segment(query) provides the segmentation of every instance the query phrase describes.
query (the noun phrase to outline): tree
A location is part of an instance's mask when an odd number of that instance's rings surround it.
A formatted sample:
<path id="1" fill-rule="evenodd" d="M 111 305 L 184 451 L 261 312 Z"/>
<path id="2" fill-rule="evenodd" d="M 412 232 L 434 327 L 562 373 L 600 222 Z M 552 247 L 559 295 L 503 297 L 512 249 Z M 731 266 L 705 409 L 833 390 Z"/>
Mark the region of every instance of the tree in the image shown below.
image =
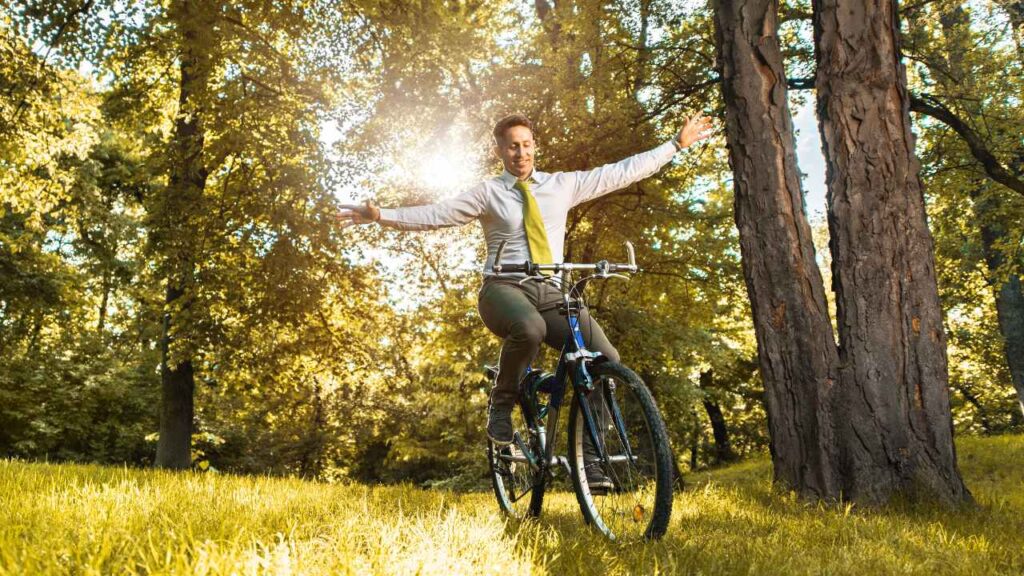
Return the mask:
<path id="1" fill-rule="evenodd" d="M 881 0 L 863 3 L 844 0 L 823 0 L 814 4 L 818 113 L 827 163 L 829 222 L 843 386 L 838 396 L 842 452 L 841 467 L 846 493 L 866 501 L 883 503 L 899 492 L 930 494 L 950 503 L 970 498 L 957 468 L 949 403 L 946 344 L 934 266 L 933 243 L 927 224 L 910 119 L 905 70 L 900 62 L 899 31 L 895 1 Z"/>
<path id="2" fill-rule="evenodd" d="M 784 69 L 776 33 L 777 3 L 772 0 L 721 0 L 714 3 L 716 33 L 730 163 L 734 171 L 735 217 L 740 239 L 744 275 L 753 315 L 761 374 L 764 384 L 775 480 L 811 496 L 835 500 L 840 494 L 831 402 L 838 378 L 838 359 L 820 273 L 815 260 L 811 230 L 806 218 L 795 153 L 792 123 L 788 109 Z"/>
<path id="3" fill-rule="evenodd" d="M 190 467 L 194 409 L 195 369 L 187 347 L 171 356 L 172 322 L 189 304 L 183 297 L 192 283 L 199 250 L 195 243 L 194 224 L 190 221 L 201 203 L 209 172 L 204 152 L 209 110 L 204 104 L 215 62 L 216 39 L 212 4 L 183 1 L 172 4 L 169 14 L 178 35 L 178 108 L 170 150 L 169 181 L 160 202 L 157 223 L 160 248 L 166 263 L 166 292 L 162 343 L 161 379 L 162 385 L 160 429 L 155 464 L 159 467 L 182 469 Z"/>
<path id="4" fill-rule="evenodd" d="M 836 349 L 797 174 L 782 58 L 777 45 L 776 2 L 718 2 L 714 5 L 730 157 L 735 175 L 736 215 L 765 388 L 776 479 L 810 497 L 884 503 L 898 493 L 934 497 L 951 503 L 970 499 L 956 468 L 947 386 L 945 346 L 931 250 L 909 124 L 905 77 L 900 67 L 894 3 L 852 4 L 825 2 L 814 4 L 819 112 L 829 160 L 829 217 L 840 346 Z"/>

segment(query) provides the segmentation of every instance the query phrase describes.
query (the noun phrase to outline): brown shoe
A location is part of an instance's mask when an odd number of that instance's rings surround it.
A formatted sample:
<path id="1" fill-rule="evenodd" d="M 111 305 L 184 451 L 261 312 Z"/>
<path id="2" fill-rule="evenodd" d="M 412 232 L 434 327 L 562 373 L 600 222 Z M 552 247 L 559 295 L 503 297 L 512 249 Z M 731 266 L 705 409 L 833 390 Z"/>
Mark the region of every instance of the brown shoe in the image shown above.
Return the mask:
<path id="1" fill-rule="evenodd" d="M 491 405 L 489 408 L 487 428 L 487 434 L 489 439 L 497 446 L 505 446 L 513 443 L 513 427 L 511 414 L 513 406 L 505 407 Z"/>
<path id="2" fill-rule="evenodd" d="M 600 462 L 593 462 L 585 465 L 585 475 L 587 486 L 592 494 L 602 495 L 614 490 L 615 485 L 611 478 L 606 475 Z"/>

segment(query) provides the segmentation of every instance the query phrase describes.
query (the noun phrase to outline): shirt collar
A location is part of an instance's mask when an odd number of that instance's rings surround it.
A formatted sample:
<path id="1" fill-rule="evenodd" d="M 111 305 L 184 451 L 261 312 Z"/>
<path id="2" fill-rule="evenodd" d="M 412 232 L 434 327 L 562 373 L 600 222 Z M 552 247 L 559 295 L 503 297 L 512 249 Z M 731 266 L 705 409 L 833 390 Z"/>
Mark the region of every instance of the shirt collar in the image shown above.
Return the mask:
<path id="1" fill-rule="evenodd" d="M 502 174 L 498 177 L 509 191 L 511 190 L 518 179 L 506 170 L 503 170 Z M 539 185 L 543 184 L 548 178 L 550 174 L 539 171 L 535 169 L 528 179 Z"/>

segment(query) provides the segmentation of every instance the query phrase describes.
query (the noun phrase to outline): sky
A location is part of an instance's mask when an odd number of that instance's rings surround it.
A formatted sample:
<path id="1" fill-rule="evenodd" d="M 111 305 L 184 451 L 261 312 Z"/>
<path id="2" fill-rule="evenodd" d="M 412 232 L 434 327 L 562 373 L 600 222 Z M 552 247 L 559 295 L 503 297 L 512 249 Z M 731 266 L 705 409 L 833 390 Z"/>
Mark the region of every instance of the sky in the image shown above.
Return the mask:
<path id="1" fill-rule="evenodd" d="M 797 157 L 800 170 L 804 175 L 803 184 L 807 214 L 811 220 L 820 220 L 824 218 L 826 205 L 825 194 L 825 161 L 821 150 L 820 135 L 817 127 L 814 109 L 814 99 L 809 97 L 804 105 L 793 105 L 791 110 L 797 135 Z"/>

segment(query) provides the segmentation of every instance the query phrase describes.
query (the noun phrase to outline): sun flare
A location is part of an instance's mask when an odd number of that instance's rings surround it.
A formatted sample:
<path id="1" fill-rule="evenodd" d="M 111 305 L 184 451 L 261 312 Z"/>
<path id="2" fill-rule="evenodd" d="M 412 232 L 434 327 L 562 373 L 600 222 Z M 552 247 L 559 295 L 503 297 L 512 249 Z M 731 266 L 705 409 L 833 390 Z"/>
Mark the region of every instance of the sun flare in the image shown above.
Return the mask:
<path id="1" fill-rule="evenodd" d="M 458 146 L 432 152 L 416 159 L 415 169 L 411 172 L 415 175 L 416 181 L 425 188 L 435 193 L 438 199 L 448 198 L 454 196 L 472 184 L 479 176 L 476 170 L 476 159 L 466 146 Z"/>

